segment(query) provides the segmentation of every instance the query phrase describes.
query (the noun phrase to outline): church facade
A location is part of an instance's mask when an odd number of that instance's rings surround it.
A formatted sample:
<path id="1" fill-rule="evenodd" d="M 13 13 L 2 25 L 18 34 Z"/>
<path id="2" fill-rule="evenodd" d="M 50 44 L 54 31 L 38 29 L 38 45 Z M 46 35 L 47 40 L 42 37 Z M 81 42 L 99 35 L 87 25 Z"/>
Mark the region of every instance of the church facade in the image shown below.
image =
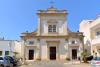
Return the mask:
<path id="1" fill-rule="evenodd" d="M 51 7 L 46 10 L 38 10 L 37 14 L 38 18 L 38 29 L 34 32 L 23 32 L 21 36 L 23 47 L 22 49 L 23 53 L 23 59 L 28 60 L 61 60 L 72 59 L 77 60 L 79 56 L 80 58 L 81 52 L 82 52 L 84 48 L 83 39 L 83 34 L 80 32 L 73 32 L 69 31 L 67 23 L 67 19 L 66 18 L 68 14 L 66 10 L 59 10 L 53 7 Z"/>

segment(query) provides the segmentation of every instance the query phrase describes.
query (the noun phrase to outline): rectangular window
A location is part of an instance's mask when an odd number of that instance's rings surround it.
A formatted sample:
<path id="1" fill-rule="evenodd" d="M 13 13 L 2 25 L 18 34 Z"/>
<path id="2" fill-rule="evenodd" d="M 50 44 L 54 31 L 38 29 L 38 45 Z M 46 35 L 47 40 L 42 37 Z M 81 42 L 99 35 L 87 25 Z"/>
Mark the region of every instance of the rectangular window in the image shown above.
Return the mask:
<path id="1" fill-rule="evenodd" d="M 35 44 L 34 43 L 34 41 L 29 41 L 29 45 Z"/>
<path id="2" fill-rule="evenodd" d="M 48 32 L 52 32 L 52 25 L 49 25 L 48 28 Z"/>
<path id="3" fill-rule="evenodd" d="M 48 28 L 48 32 L 56 32 L 56 25 L 49 25 Z"/>
<path id="4" fill-rule="evenodd" d="M 97 31 L 96 34 L 96 38 L 100 38 L 100 31 Z"/>
<path id="5" fill-rule="evenodd" d="M 3 57 L 0 57 L 0 60 L 3 60 Z"/>
<path id="6" fill-rule="evenodd" d="M 72 41 L 72 44 L 75 44 L 75 41 Z"/>
<path id="7" fill-rule="evenodd" d="M 96 32 L 96 35 L 99 36 L 100 36 L 100 32 Z"/>
<path id="8" fill-rule="evenodd" d="M 0 56 L 2 56 L 2 51 L 0 51 Z"/>
<path id="9" fill-rule="evenodd" d="M 50 32 L 52 32 L 52 29 L 50 28 L 47 30 Z"/>
<path id="10" fill-rule="evenodd" d="M 53 25 L 53 32 L 56 32 L 56 25 Z"/>
<path id="11" fill-rule="evenodd" d="M 5 55 L 9 55 L 9 51 L 5 51 Z"/>

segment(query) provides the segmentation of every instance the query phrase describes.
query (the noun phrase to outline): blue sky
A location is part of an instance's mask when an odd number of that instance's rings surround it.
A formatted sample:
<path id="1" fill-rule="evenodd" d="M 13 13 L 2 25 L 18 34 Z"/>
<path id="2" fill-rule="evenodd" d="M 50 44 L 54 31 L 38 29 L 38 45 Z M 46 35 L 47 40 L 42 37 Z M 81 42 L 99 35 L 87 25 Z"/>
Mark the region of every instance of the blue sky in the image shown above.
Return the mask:
<path id="1" fill-rule="evenodd" d="M 37 18 L 38 18 L 36 14 L 37 10 L 42 9 L 46 9 L 51 6 L 50 1 L 52 0 L 0 0 L 0 37 L 4 36 L 7 39 L 20 39 L 20 37 L 21 33 L 27 30 L 30 32 L 34 31 L 37 27 Z M 54 6 L 59 9 L 64 9 L 68 11 L 68 14 L 67 19 L 68 25 L 70 30 L 75 32 L 76 31 L 79 29 L 79 25 L 82 20 L 85 19 L 95 19 L 98 15 L 100 12 L 100 0 L 54 0 L 55 2 Z"/>

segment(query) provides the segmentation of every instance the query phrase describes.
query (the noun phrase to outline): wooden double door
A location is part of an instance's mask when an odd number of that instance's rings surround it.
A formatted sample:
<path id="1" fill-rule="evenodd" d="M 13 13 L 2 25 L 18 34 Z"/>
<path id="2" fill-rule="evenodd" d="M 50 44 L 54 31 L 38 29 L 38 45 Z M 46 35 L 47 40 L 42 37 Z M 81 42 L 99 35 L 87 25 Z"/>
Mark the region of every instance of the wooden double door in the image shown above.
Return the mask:
<path id="1" fill-rule="evenodd" d="M 29 60 L 34 60 L 34 50 L 29 50 Z"/>
<path id="2" fill-rule="evenodd" d="M 52 46 L 54 47 L 50 47 L 49 50 L 50 52 L 49 55 L 50 53 L 49 57 L 50 55 L 50 60 L 56 60 L 56 47 Z"/>
<path id="3" fill-rule="evenodd" d="M 75 59 L 73 60 L 77 59 L 77 49 L 72 49 L 72 59 Z"/>

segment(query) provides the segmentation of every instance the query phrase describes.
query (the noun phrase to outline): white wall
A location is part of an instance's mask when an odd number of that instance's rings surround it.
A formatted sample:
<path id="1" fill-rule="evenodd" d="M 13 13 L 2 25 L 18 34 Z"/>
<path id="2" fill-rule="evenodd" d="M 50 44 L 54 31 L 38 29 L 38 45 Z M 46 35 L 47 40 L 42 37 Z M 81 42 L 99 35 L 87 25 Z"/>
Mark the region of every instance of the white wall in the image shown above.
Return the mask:
<path id="1" fill-rule="evenodd" d="M 14 41 L 15 46 L 14 47 L 14 52 L 15 52 L 19 53 L 17 55 L 17 57 L 21 58 L 19 57 L 22 57 L 22 48 L 21 41 Z"/>
<path id="2" fill-rule="evenodd" d="M 0 51 L 4 51 L 3 52 L 2 56 L 5 56 L 5 51 L 10 51 L 9 55 L 10 53 L 10 56 L 13 56 L 13 53 L 11 51 L 15 50 L 13 49 L 14 47 L 14 42 L 10 40 L 0 40 Z"/>
<path id="3" fill-rule="evenodd" d="M 83 20 L 80 24 L 80 26 L 79 31 L 84 33 L 82 34 L 85 36 L 84 38 L 84 42 L 86 45 L 86 41 L 89 40 L 90 41 L 91 40 L 90 35 L 91 35 L 90 32 L 90 25 L 92 20 Z"/>

